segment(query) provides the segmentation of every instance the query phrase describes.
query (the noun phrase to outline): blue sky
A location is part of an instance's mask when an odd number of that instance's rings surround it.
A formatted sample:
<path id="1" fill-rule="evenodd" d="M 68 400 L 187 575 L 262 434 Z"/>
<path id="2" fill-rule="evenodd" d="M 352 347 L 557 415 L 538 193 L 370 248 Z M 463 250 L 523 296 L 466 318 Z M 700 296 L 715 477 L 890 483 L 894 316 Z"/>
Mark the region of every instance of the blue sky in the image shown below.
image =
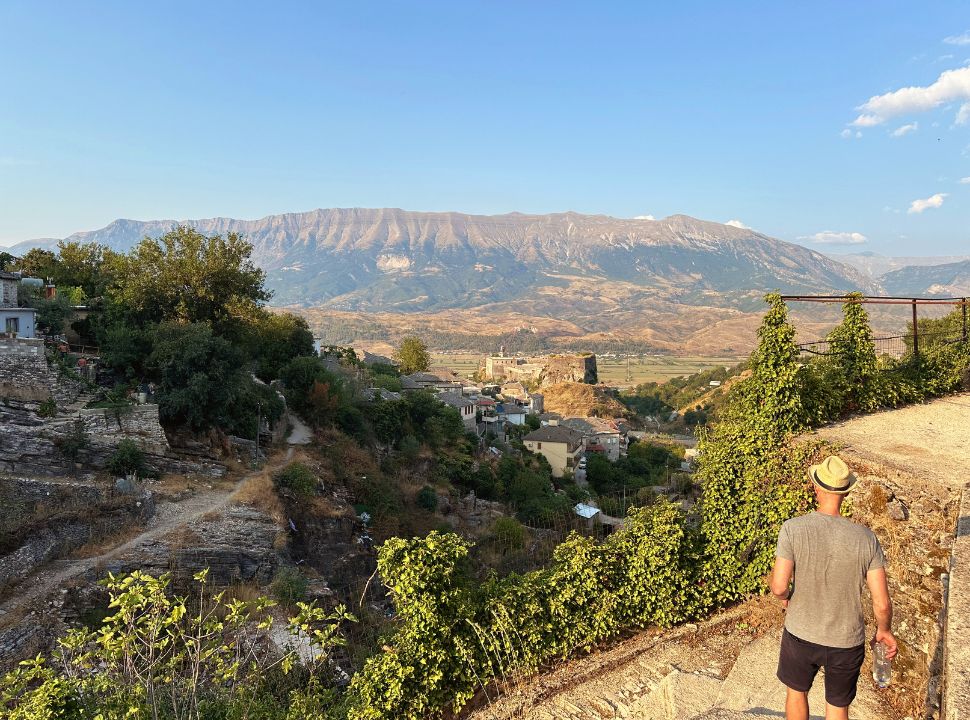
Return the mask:
<path id="1" fill-rule="evenodd" d="M 887 254 L 970 254 L 970 103 L 970 6 L 965 2 L 681 2 L 675 3 L 471 2 L 56 2 L 0 0 L 0 244 L 100 227 L 119 217 L 142 219 L 258 216 L 323 207 L 363 206 L 487 213 L 577 211 L 621 216 L 685 214 L 718 221 L 736 220 L 766 233 L 828 251 L 871 250 Z"/>

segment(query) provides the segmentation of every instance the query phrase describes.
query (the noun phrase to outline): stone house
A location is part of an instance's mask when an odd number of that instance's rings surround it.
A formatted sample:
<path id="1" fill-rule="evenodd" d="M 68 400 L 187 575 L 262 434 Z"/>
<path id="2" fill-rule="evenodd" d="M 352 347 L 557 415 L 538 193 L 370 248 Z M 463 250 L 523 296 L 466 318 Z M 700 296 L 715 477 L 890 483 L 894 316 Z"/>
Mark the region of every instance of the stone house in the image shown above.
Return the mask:
<path id="1" fill-rule="evenodd" d="M 591 417 L 566 417 L 561 423 L 581 433 L 585 438 L 587 450 L 591 452 L 599 452 L 612 462 L 616 462 L 620 457 L 626 454 L 627 446 L 626 432 L 613 420 Z"/>
<path id="2" fill-rule="evenodd" d="M 21 279 L 18 273 L 0 272 L 0 334 L 8 337 L 35 338 L 35 331 L 36 309 L 18 307 L 18 289 Z"/>
<path id="3" fill-rule="evenodd" d="M 452 392 L 443 392 L 437 397 L 440 401 L 454 408 L 458 411 L 465 426 L 469 430 L 476 431 L 477 427 L 476 414 L 476 406 L 474 402 L 458 393 Z"/>
<path id="4" fill-rule="evenodd" d="M 551 465 L 553 477 L 561 477 L 568 471 L 573 471 L 576 467 L 585 450 L 585 442 L 582 434 L 566 425 L 559 425 L 557 421 L 551 421 L 556 424 L 547 425 L 529 433 L 523 439 L 524 446 L 530 451 L 544 456 Z"/>

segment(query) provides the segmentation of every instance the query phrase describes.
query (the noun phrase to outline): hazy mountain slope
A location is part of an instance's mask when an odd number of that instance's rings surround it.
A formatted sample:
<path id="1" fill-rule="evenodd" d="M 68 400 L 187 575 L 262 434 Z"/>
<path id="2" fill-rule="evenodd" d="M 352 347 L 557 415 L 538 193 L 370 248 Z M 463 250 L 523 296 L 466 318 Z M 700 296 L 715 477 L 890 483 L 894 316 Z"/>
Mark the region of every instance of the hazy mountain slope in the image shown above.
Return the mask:
<path id="1" fill-rule="evenodd" d="M 886 256 L 871 252 L 845 254 L 827 253 L 828 256 L 837 261 L 855 268 L 872 278 L 877 279 L 889 272 L 911 266 L 923 267 L 928 266 L 934 266 L 970 260 L 970 255 L 956 256 L 938 256 L 934 257 L 922 256 Z"/>
<path id="2" fill-rule="evenodd" d="M 889 294 L 909 296 L 930 295 L 959 297 L 970 296 L 970 259 L 965 261 L 938 265 L 922 267 L 909 266 L 890 272 L 883 276 L 882 283 Z"/>
<path id="3" fill-rule="evenodd" d="M 770 288 L 802 293 L 874 288 L 870 280 L 855 270 L 811 250 L 754 232 L 679 215 L 656 221 L 623 219 L 567 213 L 544 215 L 511 214 L 495 216 L 411 212 L 395 209 L 332 209 L 272 216 L 251 221 L 222 218 L 181 221 L 207 234 L 237 231 L 254 243 L 254 258 L 267 272 L 275 303 L 370 311 L 378 310 L 419 311 L 474 307 L 494 303 L 514 303 L 524 310 L 542 294 L 577 315 L 589 314 L 576 304 L 604 309 L 603 294 L 611 298 L 606 307 L 633 300 L 641 311 L 651 296 L 693 304 L 733 304 Z M 98 242 L 122 251 L 144 237 L 161 235 L 177 222 L 117 220 L 101 230 L 73 234 L 69 240 Z"/>

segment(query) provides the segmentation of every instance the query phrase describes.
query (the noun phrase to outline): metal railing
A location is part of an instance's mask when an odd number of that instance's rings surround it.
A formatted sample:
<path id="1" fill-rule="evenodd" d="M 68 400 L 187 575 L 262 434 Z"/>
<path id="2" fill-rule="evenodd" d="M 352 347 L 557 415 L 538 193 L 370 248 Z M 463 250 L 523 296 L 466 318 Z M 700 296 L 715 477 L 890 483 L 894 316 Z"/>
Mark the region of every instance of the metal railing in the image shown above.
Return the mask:
<path id="1" fill-rule="evenodd" d="M 785 302 L 841 303 L 856 302 L 861 304 L 884 305 L 899 305 L 911 307 L 912 319 L 909 331 L 905 334 L 876 337 L 872 338 L 878 355 L 899 359 L 909 356 L 915 361 L 919 360 L 921 350 L 942 344 L 967 343 L 970 339 L 970 326 L 968 326 L 968 298 L 919 298 L 862 296 L 856 299 L 844 296 L 781 296 Z M 918 310 L 919 306 L 952 306 L 961 308 L 961 329 L 956 332 L 920 332 Z M 826 339 L 798 344 L 803 356 L 832 356 L 838 353 L 831 351 L 831 344 Z"/>

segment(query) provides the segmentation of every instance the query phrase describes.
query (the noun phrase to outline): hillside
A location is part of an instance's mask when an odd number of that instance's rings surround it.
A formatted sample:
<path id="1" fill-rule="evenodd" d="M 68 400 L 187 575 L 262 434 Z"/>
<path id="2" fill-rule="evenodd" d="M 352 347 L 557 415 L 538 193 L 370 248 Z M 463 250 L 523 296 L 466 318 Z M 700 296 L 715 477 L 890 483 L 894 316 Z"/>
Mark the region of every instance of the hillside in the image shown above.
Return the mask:
<path id="1" fill-rule="evenodd" d="M 970 260 L 970 255 L 950 256 L 886 256 L 870 251 L 858 253 L 825 253 L 831 258 L 841 263 L 851 266 L 873 279 L 878 280 L 887 273 L 909 267 L 921 267 L 936 266 Z"/>
<path id="2" fill-rule="evenodd" d="M 961 297 L 970 295 L 970 259 L 964 261 L 931 266 L 911 266 L 892 271 L 882 277 L 882 283 L 889 293 L 895 295 L 929 295 Z"/>
<path id="3" fill-rule="evenodd" d="M 545 410 L 567 416 L 618 418 L 630 415 L 631 411 L 606 390 L 600 387 L 571 382 L 567 382 L 543 388 Z"/>

